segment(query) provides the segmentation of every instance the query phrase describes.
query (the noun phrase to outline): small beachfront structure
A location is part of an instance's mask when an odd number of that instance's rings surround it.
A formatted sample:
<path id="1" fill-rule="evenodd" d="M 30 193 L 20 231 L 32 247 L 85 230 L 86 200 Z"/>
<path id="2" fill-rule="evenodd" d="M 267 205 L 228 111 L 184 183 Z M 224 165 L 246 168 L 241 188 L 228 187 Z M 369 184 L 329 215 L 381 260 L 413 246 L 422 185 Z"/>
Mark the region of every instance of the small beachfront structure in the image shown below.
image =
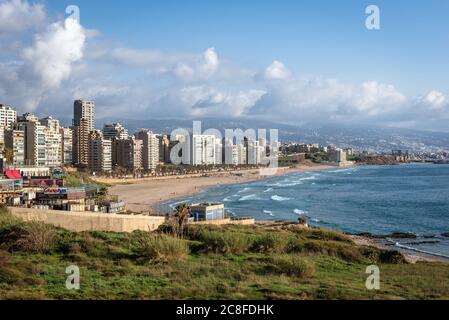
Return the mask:
<path id="1" fill-rule="evenodd" d="M 204 203 L 200 204 L 194 204 L 190 206 L 190 215 L 193 219 L 196 222 L 200 221 L 221 220 L 225 219 L 225 209 L 224 204 L 219 204 Z"/>

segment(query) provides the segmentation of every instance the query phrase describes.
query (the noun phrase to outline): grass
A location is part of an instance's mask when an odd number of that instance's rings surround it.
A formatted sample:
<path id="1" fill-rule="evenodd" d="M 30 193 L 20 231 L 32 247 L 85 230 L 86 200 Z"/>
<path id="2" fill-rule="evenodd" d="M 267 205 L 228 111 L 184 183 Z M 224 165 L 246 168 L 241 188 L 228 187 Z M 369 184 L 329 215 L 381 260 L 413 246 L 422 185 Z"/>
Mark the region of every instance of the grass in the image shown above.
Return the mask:
<path id="1" fill-rule="evenodd" d="M 402 255 L 396 252 L 356 246 L 345 236 L 332 231 L 298 228 L 290 226 L 275 228 L 264 226 L 188 226 L 182 238 L 175 238 L 161 231 L 157 233 L 136 232 L 132 233 L 89 232 L 75 233 L 53 227 L 20 222 L 0 209 L 0 299 L 445 299 L 449 298 L 449 269 L 447 263 L 424 263 L 410 264 L 404 263 Z M 366 267 L 374 263 L 381 269 L 381 291 L 370 291 L 365 288 Z M 65 288 L 66 268 L 71 265 L 79 265 L 81 290 L 73 291 Z M 34 236 L 30 238 L 30 230 L 40 236 L 36 242 Z"/>

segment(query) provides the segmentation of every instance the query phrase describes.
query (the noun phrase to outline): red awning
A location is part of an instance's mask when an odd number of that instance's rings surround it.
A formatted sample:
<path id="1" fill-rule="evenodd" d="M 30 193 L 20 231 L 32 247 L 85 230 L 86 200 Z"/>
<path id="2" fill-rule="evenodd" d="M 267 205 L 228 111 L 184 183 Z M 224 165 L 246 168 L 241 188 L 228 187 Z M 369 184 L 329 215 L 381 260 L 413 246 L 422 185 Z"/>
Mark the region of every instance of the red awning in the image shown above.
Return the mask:
<path id="1" fill-rule="evenodd" d="M 21 172 L 17 170 L 13 170 L 7 169 L 5 172 L 6 177 L 9 179 L 22 179 L 22 177 L 20 173 Z"/>

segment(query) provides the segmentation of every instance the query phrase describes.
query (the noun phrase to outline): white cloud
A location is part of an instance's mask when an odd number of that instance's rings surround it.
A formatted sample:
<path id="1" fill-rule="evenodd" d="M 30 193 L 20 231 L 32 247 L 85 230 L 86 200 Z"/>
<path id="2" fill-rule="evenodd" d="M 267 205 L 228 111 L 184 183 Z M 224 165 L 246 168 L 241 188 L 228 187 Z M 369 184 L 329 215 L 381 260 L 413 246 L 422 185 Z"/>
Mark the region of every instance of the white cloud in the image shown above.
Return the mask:
<path id="1" fill-rule="evenodd" d="M 209 48 L 203 53 L 202 57 L 195 59 L 195 61 L 182 62 L 178 63 L 173 67 L 172 72 L 176 79 L 185 82 L 203 81 L 207 80 L 213 76 L 217 72 L 219 65 L 219 59 L 217 54 L 214 48 Z"/>
<path id="2" fill-rule="evenodd" d="M 436 90 L 433 90 L 422 96 L 418 97 L 417 102 L 416 100 L 417 105 L 426 109 L 436 111 L 441 110 L 449 106 L 449 101 L 446 96 L 442 93 Z"/>
<path id="3" fill-rule="evenodd" d="M 381 84 L 374 81 L 364 83 L 360 85 L 345 84 L 333 79 L 314 78 L 308 79 L 298 79 L 293 77 L 280 83 L 269 83 L 267 92 L 250 111 L 248 115 L 268 115 L 278 120 L 287 119 L 291 121 L 308 121 L 319 120 L 323 121 L 360 119 L 381 116 L 404 106 L 407 98 L 390 85 Z"/>
<path id="4" fill-rule="evenodd" d="M 289 77 L 290 77 L 291 73 L 285 66 L 282 62 L 275 60 L 265 70 L 263 74 L 263 78 L 267 80 L 278 80 L 285 79 Z"/>
<path id="5" fill-rule="evenodd" d="M 38 3 L 32 4 L 31 5 L 25 0 L 9 0 L 4 1 L 0 0 L 0 34 L 14 33 L 38 27 L 43 23 L 46 18 L 44 6 Z"/>
<path id="6" fill-rule="evenodd" d="M 207 117 L 217 117 L 229 118 L 241 116 L 264 94 L 264 91 L 249 89 L 251 90 L 243 90 L 235 92 L 231 91 L 221 91 L 210 86 L 193 86 L 183 87 L 178 90 L 169 92 L 161 101 L 165 102 L 169 101 L 169 105 L 177 105 L 182 116 Z M 162 106 L 166 105 L 162 102 Z"/>
<path id="7" fill-rule="evenodd" d="M 36 35 L 32 46 L 24 49 L 22 56 L 24 63 L 24 71 L 36 76 L 44 88 L 58 88 L 63 80 L 65 80 L 70 76 L 72 68 L 72 64 L 82 59 L 84 46 L 86 37 L 80 24 L 75 19 L 67 19 L 64 24 L 60 23 L 54 23 L 49 26 L 46 32 Z"/>

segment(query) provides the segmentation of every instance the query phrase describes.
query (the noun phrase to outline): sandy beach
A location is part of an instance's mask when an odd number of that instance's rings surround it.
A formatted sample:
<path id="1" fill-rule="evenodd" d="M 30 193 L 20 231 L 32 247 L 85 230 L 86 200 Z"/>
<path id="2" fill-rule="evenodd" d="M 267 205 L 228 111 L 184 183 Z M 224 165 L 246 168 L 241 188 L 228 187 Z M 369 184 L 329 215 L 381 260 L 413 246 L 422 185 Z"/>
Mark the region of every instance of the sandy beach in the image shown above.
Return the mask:
<path id="1" fill-rule="evenodd" d="M 140 213 L 149 212 L 150 208 L 159 202 L 190 195 L 197 193 L 208 187 L 219 185 L 245 183 L 265 179 L 271 176 L 261 176 L 259 169 L 246 170 L 187 175 L 181 176 L 159 177 L 139 179 L 97 179 L 97 181 L 113 185 L 110 189 L 110 194 L 118 196 L 121 200 L 125 201 L 127 210 Z M 276 175 L 284 175 L 289 173 L 313 171 L 329 169 L 335 167 L 310 163 L 298 166 L 294 168 L 278 168 Z"/>

